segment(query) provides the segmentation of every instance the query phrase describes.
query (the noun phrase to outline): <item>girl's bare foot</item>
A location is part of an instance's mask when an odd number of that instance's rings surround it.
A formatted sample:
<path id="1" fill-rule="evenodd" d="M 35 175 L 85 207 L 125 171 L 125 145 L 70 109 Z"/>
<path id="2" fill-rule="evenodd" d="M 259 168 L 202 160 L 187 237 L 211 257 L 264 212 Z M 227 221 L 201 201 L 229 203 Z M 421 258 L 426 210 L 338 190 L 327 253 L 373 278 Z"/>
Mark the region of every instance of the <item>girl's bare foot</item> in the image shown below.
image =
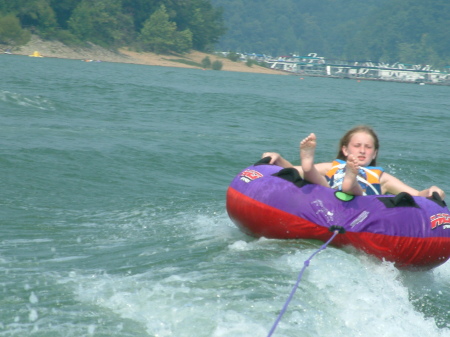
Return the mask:
<path id="1" fill-rule="evenodd" d="M 314 165 L 314 157 L 316 145 L 316 137 L 314 133 L 311 133 L 310 135 L 303 139 L 300 143 L 300 151 L 301 165 L 304 172 L 310 172 Z"/>
<path id="2" fill-rule="evenodd" d="M 303 178 L 311 183 L 329 187 L 329 185 L 324 175 L 321 174 L 316 168 L 314 164 L 314 157 L 316 145 L 316 137 L 314 133 L 312 133 L 300 142 L 300 150 L 301 164 L 303 172 Z"/>
<path id="3" fill-rule="evenodd" d="M 357 177 L 359 169 L 360 168 L 356 158 L 352 155 L 347 156 L 347 162 L 346 167 L 345 174 L 342 185 L 342 190 L 343 192 L 355 195 L 362 195 L 363 191 L 361 187 L 357 181 Z"/>

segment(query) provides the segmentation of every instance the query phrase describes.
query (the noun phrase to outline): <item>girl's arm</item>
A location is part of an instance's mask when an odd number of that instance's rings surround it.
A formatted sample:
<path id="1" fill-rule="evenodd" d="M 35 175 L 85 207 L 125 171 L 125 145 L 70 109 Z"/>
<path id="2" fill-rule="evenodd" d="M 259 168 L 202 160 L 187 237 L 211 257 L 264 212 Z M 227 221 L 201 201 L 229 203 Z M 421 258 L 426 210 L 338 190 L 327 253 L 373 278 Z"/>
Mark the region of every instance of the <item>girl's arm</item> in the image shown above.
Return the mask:
<path id="1" fill-rule="evenodd" d="M 385 172 L 384 172 L 381 177 L 382 194 L 398 194 L 401 192 L 406 192 L 414 196 L 432 197 L 433 192 L 437 192 L 443 200 L 445 197 L 445 192 L 437 186 L 431 186 L 430 188 L 420 191 L 417 190 L 409 186 L 397 178 Z"/>
<path id="2" fill-rule="evenodd" d="M 271 161 L 268 163 L 280 166 L 284 168 L 290 168 L 288 167 L 294 168 L 298 170 L 301 177 L 305 177 L 301 166 L 295 166 L 291 163 L 282 157 L 279 153 L 271 152 L 267 152 L 263 153 L 262 158 L 267 157 L 271 157 Z M 315 164 L 316 169 L 323 175 L 325 176 L 327 172 L 331 169 L 332 165 L 332 163 L 317 163 L 319 164 Z"/>
<path id="3" fill-rule="evenodd" d="M 279 153 L 271 152 L 265 152 L 264 154 L 263 152 L 262 158 L 269 157 L 271 157 L 269 164 L 272 164 L 283 167 L 284 168 L 294 167 L 291 163 L 282 157 Z"/>

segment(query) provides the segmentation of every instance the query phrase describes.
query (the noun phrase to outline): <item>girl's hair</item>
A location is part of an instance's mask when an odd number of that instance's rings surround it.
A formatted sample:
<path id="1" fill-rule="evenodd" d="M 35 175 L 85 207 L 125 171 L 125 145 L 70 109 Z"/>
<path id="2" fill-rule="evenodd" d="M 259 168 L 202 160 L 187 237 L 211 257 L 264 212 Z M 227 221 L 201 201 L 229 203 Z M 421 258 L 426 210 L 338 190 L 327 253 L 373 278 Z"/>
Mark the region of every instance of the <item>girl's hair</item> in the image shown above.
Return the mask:
<path id="1" fill-rule="evenodd" d="M 350 141 L 353 135 L 360 132 L 364 132 L 372 136 L 372 137 L 374 141 L 374 148 L 378 151 L 379 147 L 379 140 L 377 135 L 374 130 L 370 127 L 365 125 L 359 125 L 349 130 L 341 139 L 339 143 L 339 148 L 337 158 L 342 160 L 346 160 L 347 159 L 342 150 L 343 145 L 344 146 L 348 147 Z M 376 166 L 376 156 L 369 165 L 370 166 Z M 378 156 L 378 152 L 377 153 Z"/>

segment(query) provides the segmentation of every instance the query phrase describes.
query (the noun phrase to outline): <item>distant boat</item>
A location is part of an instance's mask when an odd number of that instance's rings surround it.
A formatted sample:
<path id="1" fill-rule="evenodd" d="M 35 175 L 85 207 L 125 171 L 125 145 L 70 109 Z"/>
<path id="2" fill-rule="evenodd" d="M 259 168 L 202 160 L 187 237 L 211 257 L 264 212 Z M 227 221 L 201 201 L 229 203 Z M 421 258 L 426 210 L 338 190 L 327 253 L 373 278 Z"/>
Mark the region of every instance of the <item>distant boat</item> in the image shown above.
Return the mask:
<path id="1" fill-rule="evenodd" d="M 37 51 L 33 51 L 35 52 L 31 55 L 28 56 L 32 57 L 44 57 Z"/>
<path id="2" fill-rule="evenodd" d="M 8 48 L 4 53 L 5 54 L 12 54 L 11 49 Z"/>

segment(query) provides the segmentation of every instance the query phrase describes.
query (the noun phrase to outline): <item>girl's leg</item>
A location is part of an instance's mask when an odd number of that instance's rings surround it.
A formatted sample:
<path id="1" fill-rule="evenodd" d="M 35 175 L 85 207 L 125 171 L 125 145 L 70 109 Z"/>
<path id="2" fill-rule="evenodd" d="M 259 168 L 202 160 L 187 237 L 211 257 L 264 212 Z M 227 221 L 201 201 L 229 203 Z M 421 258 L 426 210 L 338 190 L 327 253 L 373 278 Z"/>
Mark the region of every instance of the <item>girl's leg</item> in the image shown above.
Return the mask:
<path id="1" fill-rule="evenodd" d="M 359 170 L 359 166 L 356 159 L 353 155 L 348 155 L 347 160 L 346 169 L 344 179 L 342 185 L 342 191 L 349 194 L 356 195 L 363 195 L 363 191 L 361 187 L 357 181 L 357 175 Z"/>

